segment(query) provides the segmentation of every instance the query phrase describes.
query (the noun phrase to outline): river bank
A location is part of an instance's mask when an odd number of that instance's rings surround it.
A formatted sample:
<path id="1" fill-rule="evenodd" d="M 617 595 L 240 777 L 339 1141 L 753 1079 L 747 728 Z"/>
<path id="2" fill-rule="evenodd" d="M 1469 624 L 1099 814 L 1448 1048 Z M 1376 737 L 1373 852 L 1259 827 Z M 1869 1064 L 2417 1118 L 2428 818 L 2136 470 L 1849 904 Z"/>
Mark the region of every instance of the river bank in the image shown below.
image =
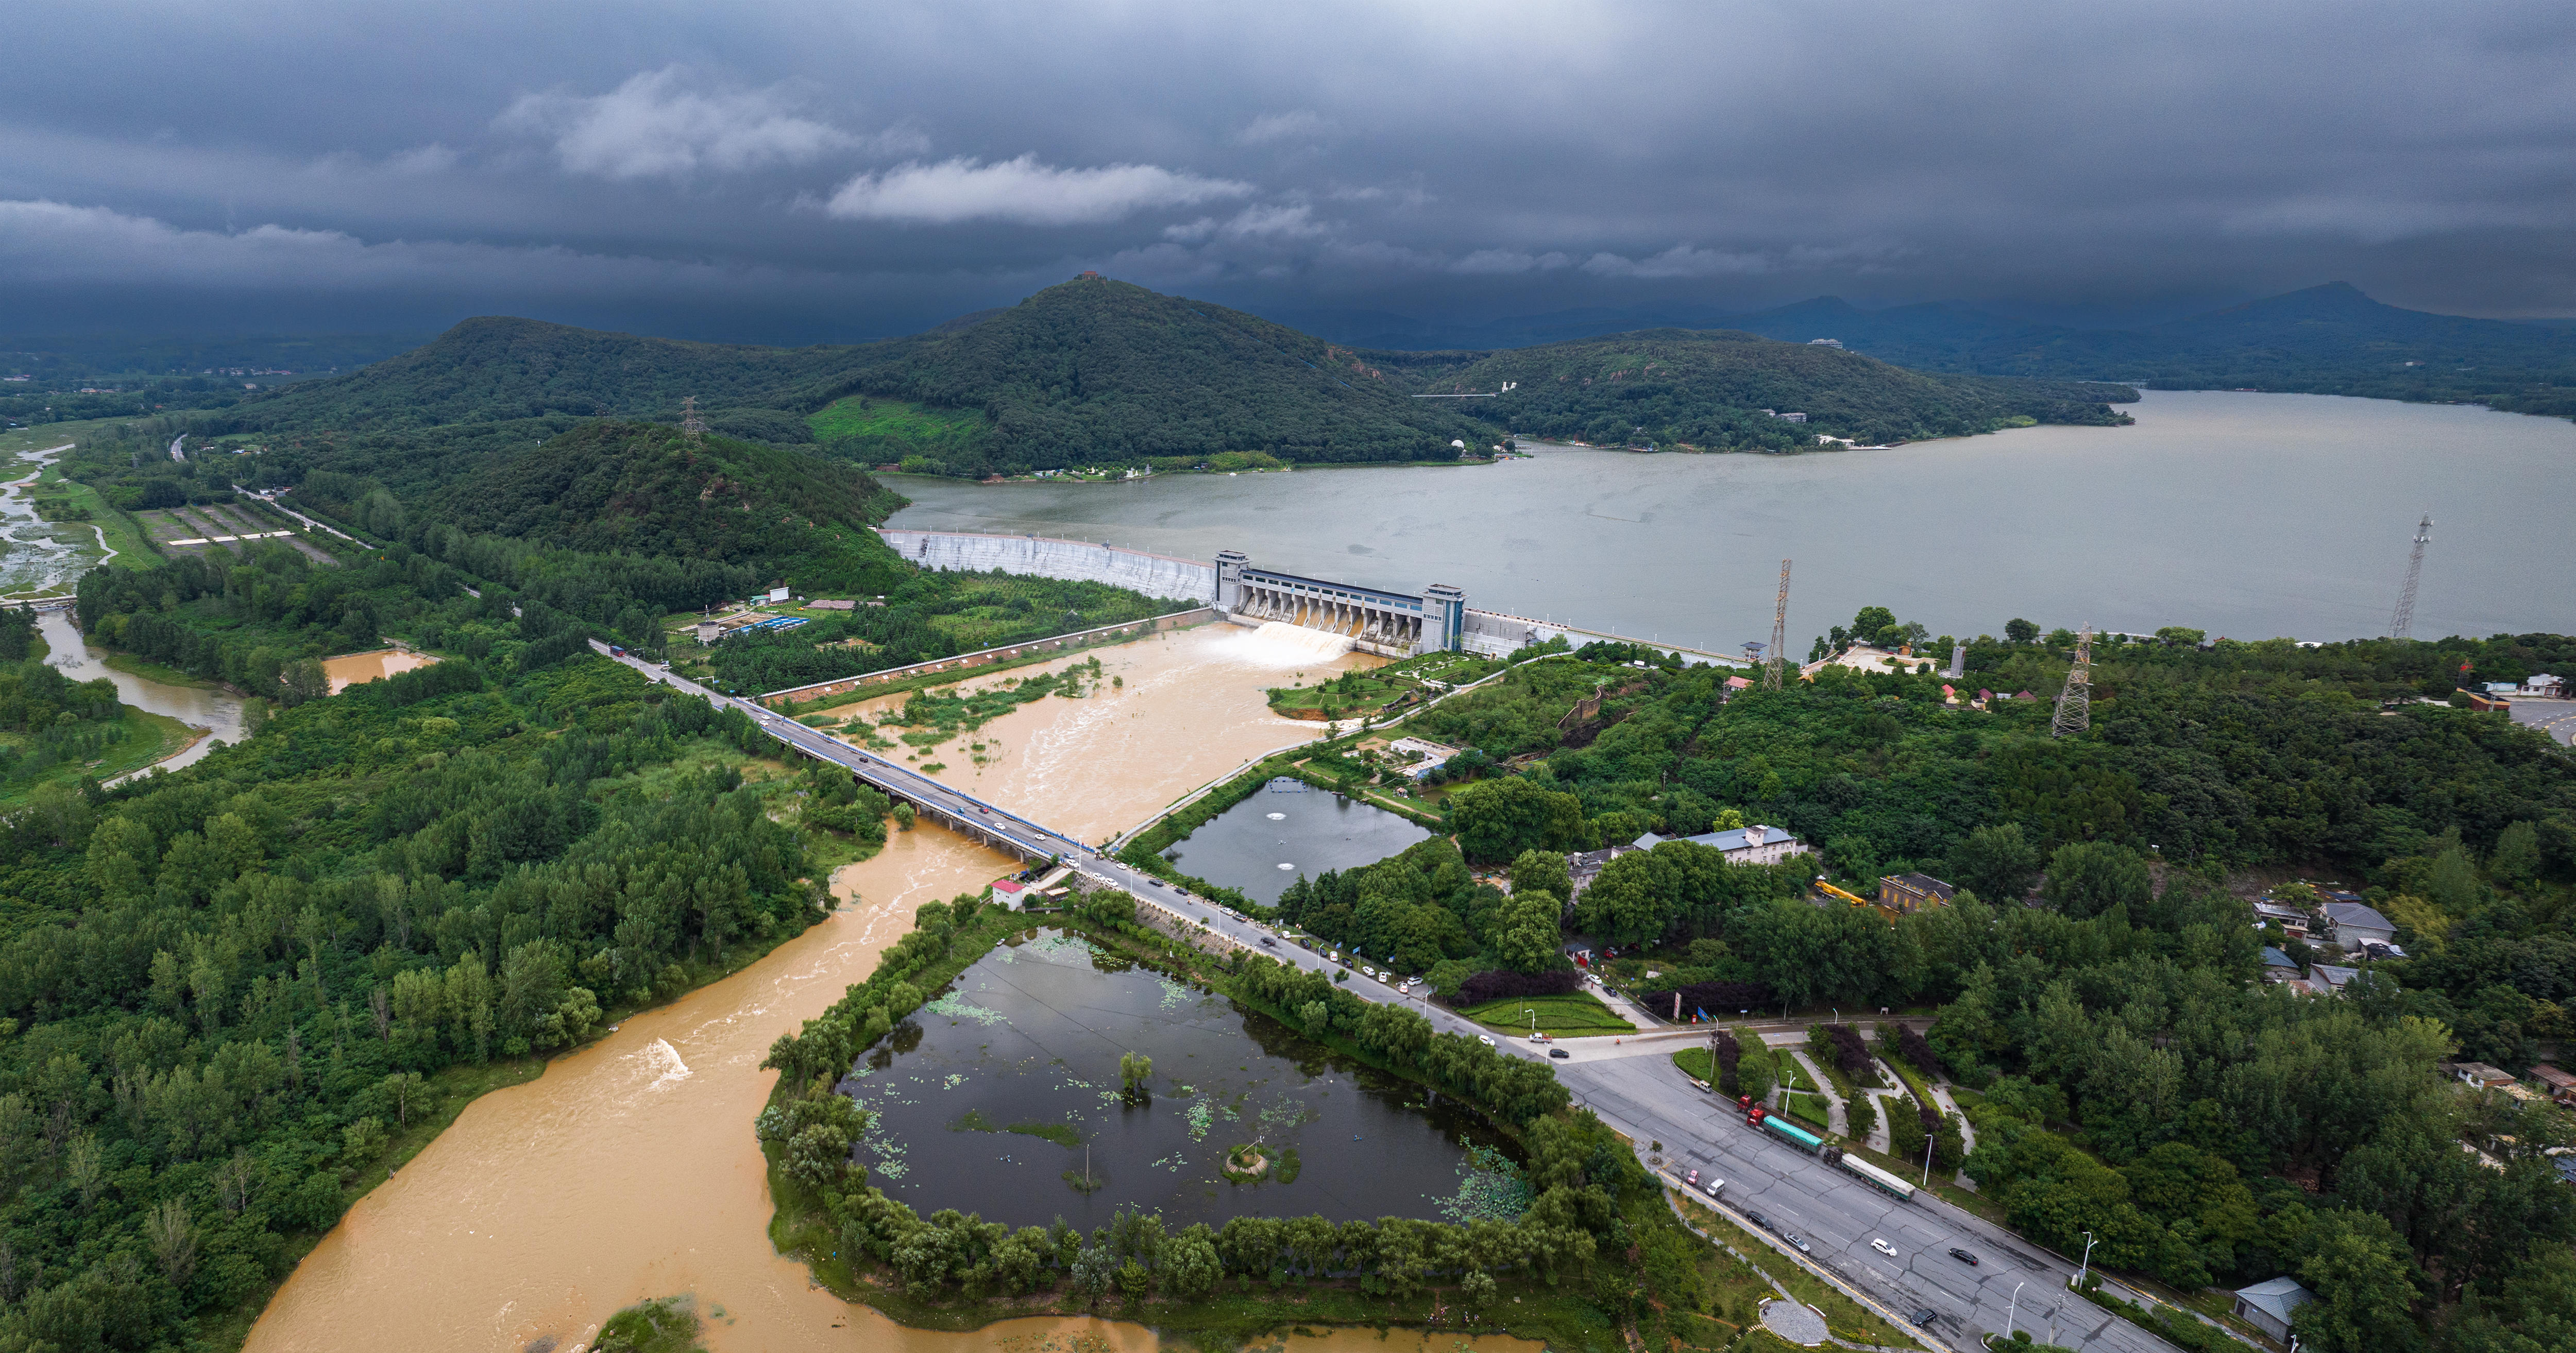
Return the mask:
<path id="1" fill-rule="evenodd" d="M 804 1267 L 773 1248 L 767 1166 L 751 1126 L 776 1077 L 758 1067 L 773 1041 L 836 1002 L 909 927 L 918 906 L 982 888 L 1020 863 L 925 822 L 833 876 L 834 914 L 739 973 L 630 1019 L 601 1042 L 551 1062 L 540 1079 L 482 1096 L 399 1174 L 361 1200 L 288 1278 L 250 1333 L 251 1350 L 338 1350 L 352 1328 L 404 1329 L 406 1348 L 479 1353 L 554 1336 L 568 1349 L 624 1305 L 681 1291 L 727 1312 L 704 1332 L 715 1353 L 866 1348 L 931 1353 L 1058 1348 L 1149 1350 L 1151 1331 L 1091 1317 L 1025 1319 L 961 1334 L 909 1329 L 812 1286 Z M 1200 649 L 1186 632 L 1102 651 L 1104 697 L 1046 698 L 994 722 L 1014 755 L 976 782 L 964 761 L 947 777 L 1004 807 L 1097 840 L 1250 759 L 1315 730 L 1271 716 L 1263 690 L 1283 674 Z"/>

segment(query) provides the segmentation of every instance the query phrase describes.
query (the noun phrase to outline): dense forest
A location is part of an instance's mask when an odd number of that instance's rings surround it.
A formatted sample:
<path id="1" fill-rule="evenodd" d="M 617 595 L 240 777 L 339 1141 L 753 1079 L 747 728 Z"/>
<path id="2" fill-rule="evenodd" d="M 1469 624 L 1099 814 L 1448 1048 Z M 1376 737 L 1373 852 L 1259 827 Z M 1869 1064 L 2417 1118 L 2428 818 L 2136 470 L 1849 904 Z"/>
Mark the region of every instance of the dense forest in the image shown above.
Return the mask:
<path id="1" fill-rule="evenodd" d="M 283 710 L 245 740 L 182 771 L 108 794 L 50 787 L 0 831 L 0 1338 L 0 1348 L 73 1350 L 184 1347 L 218 1324 L 235 1330 L 316 1234 L 377 1178 L 397 1141 L 412 1145 L 505 1063 L 580 1041 L 617 1010 L 683 990 L 742 951 L 802 930 L 822 908 L 796 831 L 776 824 L 733 767 L 767 742 L 744 718 L 648 686 L 629 669 L 586 655 L 546 662 L 515 642 L 516 656 L 448 662 Z"/>
<path id="2" fill-rule="evenodd" d="M 2523 1070 L 2576 1028 L 2576 761 L 2534 729 L 2429 699 L 2470 671 L 2509 679 L 2576 660 L 2576 641 L 2549 635 L 2323 645 L 2213 643 L 2180 633 L 2096 649 L 2092 729 L 2051 739 L 2045 699 L 1951 705 L 1939 678 L 1827 668 L 1781 692 L 1726 692 L 1721 669 L 1688 667 L 1617 644 L 1521 663 L 1497 686 L 1431 709 L 1408 729 L 1475 750 L 1488 775 L 1452 790 L 1445 806 L 1456 840 L 1292 886 L 1279 905 L 1295 922 L 1448 989 L 1469 973 L 1542 973 L 1561 964 L 1558 927 L 1623 947 L 1620 972 L 1697 1004 L 1939 1008 L 1922 1071 L 1967 1085 L 1977 1143 L 1964 1167 L 2024 1234 L 2063 1247 L 2097 1236 L 2096 1262 L 2187 1288 L 2297 1275 L 2321 1297 L 2300 1319 L 2309 1348 L 2515 1350 L 2556 1347 L 2576 1310 L 2576 1199 L 2542 1152 L 2576 1144 L 2576 1124 L 2562 1110 L 2463 1092 L 2435 1069 L 2453 1056 Z M 2307 946 L 2251 927 L 2250 890 L 2300 871 L 2343 881 L 2396 921 L 2407 958 L 2372 962 L 2340 1001 L 2262 984 L 2261 945 Z M 1749 821 L 1787 826 L 1821 852 L 1772 867 L 1735 866 L 1687 840 L 1618 855 L 1576 896 L 1563 855 L 1656 833 L 1687 835 Z M 2015 620 L 2006 639 L 1969 641 L 1970 690 L 2055 692 L 2074 636 Z M 1953 905 L 1897 917 L 1799 899 L 1819 869 L 1857 890 L 1911 868 L 1965 885 Z M 1618 685 L 1596 719 L 1559 728 L 1576 699 Z M 1903 635 L 1893 615 L 1871 607 L 1841 633 Z M 1510 891 L 1474 881 L 1459 853 L 1507 873 Z"/>
<path id="3" fill-rule="evenodd" d="M 1785 451 L 1814 446 L 1820 434 L 1871 443 L 1962 436 L 2039 422 L 2109 424 L 2127 421 L 2105 402 L 2135 399 L 2135 392 L 2119 386 L 1924 375 L 1834 348 L 1775 342 L 1748 334 L 1662 329 L 1483 353 L 1365 354 L 1425 392 L 1506 392 L 1491 400 L 1459 401 L 1477 416 L 1530 436 L 1579 439 L 1598 445 L 1659 445 L 1692 449 Z M 1805 413 L 1804 423 L 1785 422 L 1774 414 Z"/>

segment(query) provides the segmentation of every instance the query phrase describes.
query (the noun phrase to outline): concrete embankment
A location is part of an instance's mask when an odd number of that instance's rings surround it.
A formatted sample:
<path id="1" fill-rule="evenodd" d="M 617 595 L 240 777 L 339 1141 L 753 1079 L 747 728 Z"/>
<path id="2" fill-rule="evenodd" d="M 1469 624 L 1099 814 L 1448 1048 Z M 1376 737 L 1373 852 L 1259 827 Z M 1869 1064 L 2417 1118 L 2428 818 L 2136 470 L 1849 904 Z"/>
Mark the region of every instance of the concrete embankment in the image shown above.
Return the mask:
<path id="1" fill-rule="evenodd" d="M 1212 607 L 1201 608 L 1006 646 L 834 680 L 768 692 L 756 698 L 775 709 L 845 695 L 932 674 L 955 670 L 961 677 L 971 669 L 1016 663 L 1036 656 L 1129 641 L 1165 631 L 1207 623 L 1220 617 Z"/>
<path id="2" fill-rule="evenodd" d="M 999 571 L 1011 574 L 1097 582 L 1129 589 L 1150 597 L 1207 602 L 1216 599 L 1216 572 L 1213 564 L 1086 542 L 1029 536 L 880 529 L 877 534 L 905 558 L 923 568 L 946 571 Z"/>

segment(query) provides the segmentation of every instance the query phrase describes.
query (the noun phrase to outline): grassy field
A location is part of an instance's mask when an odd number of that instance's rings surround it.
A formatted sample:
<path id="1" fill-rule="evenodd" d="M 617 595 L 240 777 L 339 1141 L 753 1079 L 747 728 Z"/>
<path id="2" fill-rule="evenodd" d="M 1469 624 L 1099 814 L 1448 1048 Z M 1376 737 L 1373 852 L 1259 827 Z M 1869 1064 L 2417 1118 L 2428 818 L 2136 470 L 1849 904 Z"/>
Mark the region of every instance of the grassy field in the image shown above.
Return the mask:
<path id="1" fill-rule="evenodd" d="M 84 778 L 110 778 L 149 766 L 180 751 L 194 734 L 181 720 L 128 707 L 124 710 L 125 739 L 90 760 L 64 762 L 0 790 L 0 809 L 28 801 L 38 788 L 50 783 L 75 783 Z M 0 744 L 23 744 L 28 740 L 24 735 L 0 735 Z"/>
<path id="2" fill-rule="evenodd" d="M 1634 1027 L 1589 994 L 1578 992 L 1570 995 L 1527 998 L 1507 998 L 1468 1008 L 1462 1012 L 1487 1028 L 1526 1035 L 1531 1027 L 1531 1012 L 1535 1010 L 1538 1030 L 1560 1037 L 1604 1036 L 1636 1032 Z"/>
<path id="3" fill-rule="evenodd" d="M 986 420 L 981 410 L 941 409 L 888 398 L 855 395 L 844 398 L 808 416 L 807 421 L 817 436 L 827 441 L 852 437 L 879 436 L 898 438 L 923 448 L 970 439 L 984 428 Z"/>
<path id="4" fill-rule="evenodd" d="M 1785 1108 L 1790 1117 L 1820 1131 L 1830 1131 L 1829 1103 L 1822 1094 L 1801 1092 L 1788 1094 L 1785 1099 Z"/>

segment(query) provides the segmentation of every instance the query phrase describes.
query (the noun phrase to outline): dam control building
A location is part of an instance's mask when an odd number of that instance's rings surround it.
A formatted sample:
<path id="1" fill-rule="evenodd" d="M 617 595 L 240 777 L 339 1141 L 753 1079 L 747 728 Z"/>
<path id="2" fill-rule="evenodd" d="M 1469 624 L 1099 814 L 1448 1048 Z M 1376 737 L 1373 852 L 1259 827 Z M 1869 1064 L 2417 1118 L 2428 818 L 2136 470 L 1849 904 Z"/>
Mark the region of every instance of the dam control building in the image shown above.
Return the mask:
<path id="1" fill-rule="evenodd" d="M 1418 596 L 1255 568 L 1243 551 L 1225 550 L 1217 554 L 1214 605 L 1237 623 L 1283 622 L 1347 637 L 1358 650 L 1396 658 L 1437 651 L 1458 651 L 1466 645 L 1465 591 L 1449 584 L 1434 584 Z"/>

